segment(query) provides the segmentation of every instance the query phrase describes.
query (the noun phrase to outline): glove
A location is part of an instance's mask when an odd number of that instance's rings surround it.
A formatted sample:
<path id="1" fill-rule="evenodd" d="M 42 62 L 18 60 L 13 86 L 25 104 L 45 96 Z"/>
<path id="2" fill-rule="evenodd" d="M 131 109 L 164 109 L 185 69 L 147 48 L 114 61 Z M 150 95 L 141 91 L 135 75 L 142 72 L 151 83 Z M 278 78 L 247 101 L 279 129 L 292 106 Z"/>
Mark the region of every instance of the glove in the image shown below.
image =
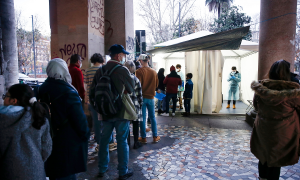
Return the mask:
<path id="1" fill-rule="evenodd" d="M 231 76 L 232 79 L 236 79 L 236 77 L 235 76 Z"/>

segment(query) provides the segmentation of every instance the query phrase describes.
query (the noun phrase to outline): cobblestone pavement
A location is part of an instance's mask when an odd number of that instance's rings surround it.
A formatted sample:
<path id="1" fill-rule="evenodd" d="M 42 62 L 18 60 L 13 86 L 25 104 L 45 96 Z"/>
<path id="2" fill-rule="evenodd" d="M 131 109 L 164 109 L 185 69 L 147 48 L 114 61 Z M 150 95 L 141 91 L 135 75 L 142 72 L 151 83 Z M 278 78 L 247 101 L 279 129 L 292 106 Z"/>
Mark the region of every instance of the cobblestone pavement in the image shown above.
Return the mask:
<path id="1" fill-rule="evenodd" d="M 235 180 L 244 179 L 258 179 L 257 165 L 258 160 L 251 154 L 249 144 L 251 132 L 250 130 L 212 128 L 203 126 L 194 127 L 180 126 L 171 126 L 172 122 L 167 124 L 158 124 L 158 135 L 164 138 L 170 138 L 176 140 L 170 145 L 155 149 L 151 149 L 139 152 L 133 161 L 133 165 L 140 167 L 138 169 L 143 177 L 136 176 L 131 179 L 169 179 L 173 180 L 180 179 L 189 179 L 193 180 L 202 179 L 206 180 L 225 179 L 231 179 Z M 298 164 L 281 168 L 281 179 L 296 180 L 300 179 L 300 162 Z M 95 150 L 96 144 L 91 140 L 89 152 L 89 164 L 95 164 L 97 157 Z M 147 135 L 151 141 L 152 134 L 151 130 Z M 148 140 L 148 144 L 143 146 L 151 146 Z M 116 179 L 107 177 L 104 179 Z"/>

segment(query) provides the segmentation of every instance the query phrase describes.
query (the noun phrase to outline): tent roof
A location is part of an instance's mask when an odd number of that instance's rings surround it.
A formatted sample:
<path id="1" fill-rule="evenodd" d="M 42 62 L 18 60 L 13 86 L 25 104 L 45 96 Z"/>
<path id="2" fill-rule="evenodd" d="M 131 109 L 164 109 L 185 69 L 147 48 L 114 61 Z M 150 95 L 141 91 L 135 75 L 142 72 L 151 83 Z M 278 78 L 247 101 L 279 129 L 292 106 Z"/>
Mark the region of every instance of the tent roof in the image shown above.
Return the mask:
<path id="1" fill-rule="evenodd" d="M 184 52 L 202 50 L 236 50 L 241 49 L 253 51 L 258 51 L 258 44 L 253 42 L 242 40 L 242 39 L 249 31 L 249 26 L 244 27 L 231 30 L 214 34 L 207 31 L 203 31 L 195 33 L 182 37 L 175 39 L 162 43 L 155 45 L 155 49 L 147 51 L 153 55 L 155 53 L 165 53 Z"/>

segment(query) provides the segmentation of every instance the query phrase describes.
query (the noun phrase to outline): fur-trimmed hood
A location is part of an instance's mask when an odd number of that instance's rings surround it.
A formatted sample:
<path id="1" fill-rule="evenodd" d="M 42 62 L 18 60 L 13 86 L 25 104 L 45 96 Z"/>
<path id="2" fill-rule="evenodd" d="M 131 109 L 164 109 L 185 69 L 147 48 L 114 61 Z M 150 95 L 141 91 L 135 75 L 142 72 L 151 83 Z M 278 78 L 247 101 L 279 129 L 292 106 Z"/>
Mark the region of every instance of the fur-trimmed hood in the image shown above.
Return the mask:
<path id="1" fill-rule="evenodd" d="M 274 105 L 276 105 L 281 102 L 289 99 L 296 98 L 300 98 L 300 85 L 294 82 L 289 81 L 265 79 L 259 82 L 253 81 L 251 84 L 251 89 L 255 91 L 255 94 L 259 96 L 265 103 L 270 103 Z"/>

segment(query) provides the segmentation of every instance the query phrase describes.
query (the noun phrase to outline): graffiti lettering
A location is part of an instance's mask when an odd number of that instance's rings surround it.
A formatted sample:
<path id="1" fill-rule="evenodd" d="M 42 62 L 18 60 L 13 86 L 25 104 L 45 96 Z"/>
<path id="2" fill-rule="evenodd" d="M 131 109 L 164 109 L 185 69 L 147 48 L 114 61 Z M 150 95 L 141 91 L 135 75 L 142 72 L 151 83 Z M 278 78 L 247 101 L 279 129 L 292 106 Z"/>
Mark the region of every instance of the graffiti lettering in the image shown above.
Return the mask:
<path id="1" fill-rule="evenodd" d="M 74 42 L 72 45 L 70 44 L 67 45 L 66 43 L 64 46 L 64 48 L 59 49 L 60 53 L 61 53 L 61 57 L 63 60 L 65 55 L 66 56 L 74 54 L 79 54 L 82 58 L 83 61 L 86 57 L 86 45 L 82 43 L 78 43 L 76 46 Z M 67 60 L 67 63 L 70 59 L 70 56 Z"/>
<path id="2" fill-rule="evenodd" d="M 107 25 L 105 26 L 109 28 L 106 29 L 106 33 L 109 33 L 110 31 L 110 36 L 108 37 L 112 37 L 113 33 L 113 28 L 111 26 L 111 22 L 109 20 L 105 20 L 105 23 L 109 25 Z"/>
<path id="3" fill-rule="evenodd" d="M 104 0 L 91 0 L 89 1 L 90 19 L 90 23 L 91 27 L 97 29 L 103 36 L 105 31 L 104 26 Z"/>

